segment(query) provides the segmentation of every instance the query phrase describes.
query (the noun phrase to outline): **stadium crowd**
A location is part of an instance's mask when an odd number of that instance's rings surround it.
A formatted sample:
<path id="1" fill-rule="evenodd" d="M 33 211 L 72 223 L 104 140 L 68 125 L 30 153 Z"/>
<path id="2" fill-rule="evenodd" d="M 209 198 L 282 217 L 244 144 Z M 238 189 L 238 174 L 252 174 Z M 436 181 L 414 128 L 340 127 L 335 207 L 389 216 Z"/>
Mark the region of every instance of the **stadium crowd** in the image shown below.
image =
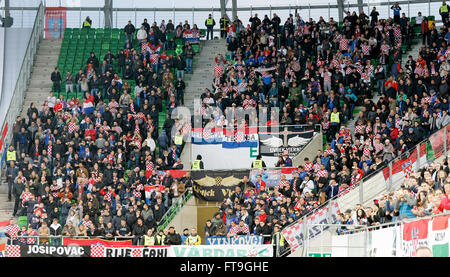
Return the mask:
<path id="1" fill-rule="evenodd" d="M 349 225 L 338 228 L 337 232 L 340 233 L 350 230 L 354 230 L 364 225 L 369 227 L 405 219 L 417 218 L 439 214 L 445 212 L 450 212 L 450 180 L 449 176 L 450 170 L 449 165 L 450 157 L 446 157 L 441 163 L 435 162 L 427 164 L 424 168 L 405 179 L 403 183 L 399 189 L 388 194 L 379 195 L 374 201 L 373 205 L 367 206 L 357 205 L 354 209 L 350 209 L 338 215 L 338 224 Z M 358 227 L 350 225 L 358 225 Z"/>
<path id="2" fill-rule="evenodd" d="M 277 231 L 308 213 L 365 177 L 384 167 L 396 157 L 401 155 L 421 141 L 450 122 L 448 84 L 450 48 L 448 41 L 448 21 L 438 31 L 433 23 L 424 31 L 427 20 L 422 20 L 422 36 L 427 38 L 416 61 L 410 55 L 406 61 L 402 61 L 402 47 L 410 50 L 414 36 L 414 27 L 404 13 L 397 20 L 379 19 L 375 7 L 369 17 L 362 12 L 357 17 L 356 12 L 345 16 L 342 30 L 332 18 L 328 23 L 321 18 L 316 22 L 311 19 L 306 23 L 298 15 L 288 18 L 282 28 L 276 13 L 271 20 L 266 15 L 262 21 L 256 13 L 245 28 L 237 17 L 227 29 L 228 56 L 217 55 L 214 76 L 213 93 L 208 88 L 203 95 L 203 107 L 211 106 L 220 109 L 226 114 L 225 107 L 237 107 L 263 109 L 273 107 L 281 108 L 280 122 L 274 122 L 268 114 L 268 124 L 321 124 L 327 139 L 326 149 L 318 152 L 314 159 L 306 159 L 290 183 L 283 177 L 278 186 L 269 191 L 261 177 L 255 184 L 248 180 L 243 181 L 231 198 L 225 200 L 219 211 L 205 227 L 205 232 L 213 235 L 221 228 L 220 234 L 224 234 L 227 226 L 229 235 L 240 234 L 271 234 L 277 225 Z M 363 107 L 357 115 L 354 133 L 344 125 L 353 117 L 353 110 L 356 105 Z M 223 122 L 222 118 L 214 117 L 216 126 L 233 125 L 237 122 Z M 280 157 L 282 166 L 286 157 Z M 203 108 L 199 113 L 206 113 Z"/>
<path id="3" fill-rule="evenodd" d="M 255 13 L 246 27 L 237 17 L 226 26 L 227 54 L 217 56 L 212 90 L 206 88 L 202 98 L 202 107 L 194 114 L 204 116 L 205 121 L 216 126 L 237 125 L 234 117 L 229 123 L 215 113 L 218 108 L 227 116 L 226 107 L 266 109 L 272 107 L 280 107 L 280 121 L 276 123 L 268 112 L 269 124 L 321 124 L 327 139 L 326 149 L 318 152 L 314 159 L 305 159 L 291 183 L 283 179 L 271 191 L 260 177 L 254 183 L 245 177 L 232 196 L 224 201 L 219 211 L 205 226 L 206 235 L 263 234 L 266 242 L 279 235 L 281 229 L 380 168 L 450 121 L 448 92 L 450 47 L 448 43 L 448 23 L 438 31 L 433 23 L 428 30 L 429 38 L 417 60 L 402 61 L 402 45 L 410 46 L 414 35 L 413 28 L 403 13 L 399 20 L 379 19 L 375 9 L 370 16 L 348 12 L 341 27 L 331 18 L 328 23 L 323 19 L 305 21 L 297 14 L 286 19 L 282 27 L 280 17 L 259 19 Z M 78 73 L 82 81 L 75 86 L 83 95 L 83 100 L 58 98 L 51 93 L 40 110 L 32 104 L 28 111 L 28 120 L 18 117 L 13 127 L 13 142 L 7 154 L 9 195 L 15 198 L 14 215 L 27 215 L 29 226 L 22 234 L 44 234 L 120 237 L 133 236 L 134 244 L 145 242 L 157 244 L 179 244 L 181 236 L 172 228 L 159 232 L 155 231 L 159 221 L 175 199 L 193 183 L 188 173 L 180 178 L 157 175 L 160 170 L 184 168 L 180 160 L 182 144 L 176 144 L 170 130 L 176 125 L 180 135 L 186 134 L 194 122 L 179 122 L 169 117 L 170 112 L 183 102 L 184 70 L 191 71 L 187 61 L 193 54 L 191 45 L 176 46 L 165 39 L 164 32 L 174 32 L 177 38 L 183 29 L 191 29 L 187 21 L 176 27 L 170 22 L 159 26 L 143 24 L 137 35 L 140 49 L 133 48 L 134 28 L 130 22 L 124 29 L 127 35 L 124 51 L 116 56 L 109 52 L 100 64 L 95 54 L 90 57 L 85 68 Z M 353 118 L 354 107 L 361 106 L 354 133 L 344 125 Z M 164 108 L 168 109 L 168 116 L 162 128 L 158 125 L 158 113 Z M 196 244 L 196 229 L 184 235 L 195 237 L 187 243 Z M 175 49 L 177 58 L 165 54 L 165 49 Z M 176 82 L 170 69 L 173 64 L 178 69 Z M 134 79 L 137 85 L 134 89 L 127 84 L 126 79 Z M 14 239 L 19 232 L 15 226 L 9 234 Z M 373 101 L 373 91 L 377 91 L 380 100 Z M 167 108 L 162 106 L 162 99 L 168 99 Z M 61 79 L 56 68 L 55 75 L 58 83 Z M 113 65 L 114 58 L 119 61 L 118 66 Z M 208 106 L 213 112 L 208 118 Z"/>

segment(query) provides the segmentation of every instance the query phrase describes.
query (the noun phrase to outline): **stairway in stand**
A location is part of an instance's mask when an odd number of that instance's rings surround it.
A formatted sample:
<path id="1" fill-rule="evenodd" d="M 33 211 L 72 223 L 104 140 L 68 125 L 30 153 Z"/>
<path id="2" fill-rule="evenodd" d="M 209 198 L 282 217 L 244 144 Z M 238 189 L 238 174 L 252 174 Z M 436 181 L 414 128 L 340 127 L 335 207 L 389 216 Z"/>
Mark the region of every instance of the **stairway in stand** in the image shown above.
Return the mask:
<path id="1" fill-rule="evenodd" d="M 193 115 L 194 103 L 194 99 L 199 99 L 205 88 L 209 88 L 211 91 L 211 87 L 213 80 L 213 70 L 215 63 L 214 59 L 217 54 L 222 54 L 224 57 L 226 53 L 226 41 L 223 39 L 218 39 L 214 40 L 210 40 L 204 41 L 203 48 L 196 58 L 196 62 L 194 62 L 193 68 L 193 72 L 192 76 L 190 80 L 186 80 L 186 88 L 184 98 L 185 105 L 191 112 Z"/>
<path id="2" fill-rule="evenodd" d="M 31 103 L 34 103 L 37 109 L 40 110 L 41 105 L 43 104 L 52 89 L 51 74 L 57 65 L 60 50 L 62 42 L 62 39 L 43 39 L 39 45 L 39 49 L 35 59 L 31 77 L 24 101 L 21 116 L 27 118 L 26 114 Z"/>

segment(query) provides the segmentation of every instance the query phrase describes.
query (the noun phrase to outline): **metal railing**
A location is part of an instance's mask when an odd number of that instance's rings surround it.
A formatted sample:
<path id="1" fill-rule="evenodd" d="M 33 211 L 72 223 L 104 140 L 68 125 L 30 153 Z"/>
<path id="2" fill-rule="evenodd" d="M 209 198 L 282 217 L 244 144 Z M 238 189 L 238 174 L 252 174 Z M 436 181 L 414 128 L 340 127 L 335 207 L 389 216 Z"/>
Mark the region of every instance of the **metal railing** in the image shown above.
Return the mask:
<path id="1" fill-rule="evenodd" d="M 103 236 L 80 236 L 82 235 L 73 236 L 57 235 L 59 236 L 47 235 L 25 236 L 18 235 L 14 239 L 10 238 L 7 239 L 7 245 L 39 245 L 48 244 L 56 246 L 64 245 L 64 238 L 73 240 L 77 239 L 81 240 L 98 239 L 106 240 L 115 242 L 127 240 L 132 240 L 136 238 L 136 236 L 115 236 L 111 237 Z M 272 237 L 272 235 L 259 235 L 249 234 L 249 235 L 262 237 L 263 239 L 267 239 Z M 140 239 L 137 244 L 132 245 L 144 245 L 142 238 L 144 237 L 139 235 Z M 217 238 L 226 238 L 229 236 L 217 236 Z M 206 240 L 202 241 L 202 245 L 206 245 Z M 72 240 L 70 244 L 74 244 Z M 275 242 L 273 245 L 275 246 Z"/>
<path id="2" fill-rule="evenodd" d="M 44 20 L 44 6 L 40 4 L 35 21 L 22 63 L 11 101 L 2 126 L 2 130 L 4 129 L 6 122 L 11 129 L 17 117 L 20 114 L 22 109 L 26 91 L 29 83 L 36 53 L 40 42 L 43 37 L 45 21 Z M 4 142 L 10 142 L 12 137 L 12 132 L 8 132 L 5 138 Z"/>
<path id="3" fill-rule="evenodd" d="M 112 28 L 121 28 L 127 24 L 130 19 L 134 25 L 140 25 L 141 21 L 146 17 L 151 22 L 172 19 L 175 25 L 181 21 L 192 19 L 191 24 L 197 24 L 199 28 L 205 28 L 204 21 L 209 13 L 216 19 L 216 23 L 221 15 L 222 8 L 218 7 L 191 7 L 187 8 L 171 7 L 150 7 L 151 3 L 146 7 L 112 8 Z M 244 21 L 255 13 L 268 13 L 271 17 L 274 11 L 283 19 L 297 11 L 304 18 L 311 18 L 318 19 L 320 15 L 326 19 L 332 17 L 336 20 L 340 19 L 343 15 L 339 15 L 339 7 L 335 1 L 331 0 L 327 3 L 317 4 L 313 1 L 307 4 L 296 5 L 270 6 L 251 6 L 239 7 L 236 9 L 238 17 Z M 104 7 L 77 7 L 69 6 L 67 9 L 67 27 L 72 28 L 81 28 L 84 18 L 89 15 L 92 20 L 94 28 L 103 28 L 105 24 Z M 441 0 L 398 0 L 399 4 L 407 17 L 411 17 L 416 16 L 418 11 L 421 11 L 423 15 L 437 15 Z M 31 26 L 29 19 L 32 12 L 39 9 L 36 7 L 25 7 L 16 6 L 8 8 L 14 20 L 14 27 L 26 28 Z M 396 0 L 378 2 L 364 1 L 362 8 L 369 15 L 372 7 L 376 7 L 382 19 L 392 15 L 390 8 Z M 352 10 L 357 11 L 360 6 L 356 3 L 351 3 L 347 2 L 343 7 L 343 11 Z M 233 11 L 231 7 L 226 7 L 224 11 L 228 13 Z M 4 11 L 6 7 L 0 7 L 0 11 Z M 440 18 L 436 18 L 436 22 L 441 22 Z M 216 33 L 220 29 L 215 29 Z"/>
<path id="4" fill-rule="evenodd" d="M 365 196 L 364 191 L 364 183 L 366 183 L 372 178 L 377 175 L 381 173 L 387 168 L 389 168 L 389 177 L 386 181 L 386 183 L 382 190 L 377 192 L 378 195 L 386 191 L 390 192 L 395 190 L 399 188 L 402 184 L 402 182 L 396 183 L 394 184 L 392 178 L 393 174 L 393 166 L 395 162 L 405 159 L 411 155 L 416 151 L 417 157 L 416 164 L 416 168 L 412 170 L 416 171 L 423 167 L 426 163 L 421 165 L 420 158 L 420 146 L 427 143 L 432 136 L 440 136 L 439 132 L 443 132 L 443 146 L 442 153 L 438 154 L 442 156 L 446 154 L 449 149 L 447 143 L 448 139 L 447 137 L 449 132 L 450 124 L 448 124 L 437 131 L 433 133 L 427 138 L 423 140 L 417 144 L 410 150 L 399 157 L 395 158 L 390 161 L 388 165 L 375 171 L 361 179 L 361 180 L 352 186 L 334 196 L 334 197 L 329 199 L 317 208 L 311 211 L 297 220 L 293 223 L 285 227 L 289 227 L 299 222 L 306 222 L 306 218 L 312 215 L 319 210 L 331 204 L 331 201 L 337 200 L 341 197 L 348 193 L 355 192 L 355 188 L 359 188 L 359 195 L 358 202 L 362 204 L 368 201 L 364 201 Z M 285 252 L 291 251 L 288 247 Z M 356 205 L 358 203 L 353 203 Z M 308 228 L 306 228 L 307 233 Z M 286 253 L 281 253 L 282 255 Z"/>
<path id="5" fill-rule="evenodd" d="M 164 230 L 169 223 L 170 223 L 173 218 L 183 207 L 192 195 L 192 188 L 187 188 L 185 192 L 180 196 L 176 198 L 172 198 L 172 205 L 168 209 L 159 222 L 157 222 L 158 227 L 158 231 L 163 230 Z"/>

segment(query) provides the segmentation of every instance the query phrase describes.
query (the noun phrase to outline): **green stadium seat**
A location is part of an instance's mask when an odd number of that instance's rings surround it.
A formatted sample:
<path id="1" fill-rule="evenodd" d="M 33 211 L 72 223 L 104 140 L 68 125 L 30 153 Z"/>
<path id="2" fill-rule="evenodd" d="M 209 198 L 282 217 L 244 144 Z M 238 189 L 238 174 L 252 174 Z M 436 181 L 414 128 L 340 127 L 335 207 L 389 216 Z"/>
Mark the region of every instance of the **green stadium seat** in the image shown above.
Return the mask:
<path id="1" fill-rule="evenodd" d="M 196 54 L 197 52 L 198 54 L 200 47 L 200 45 L 196 44 L 192 44 L 192 47 Z"/>

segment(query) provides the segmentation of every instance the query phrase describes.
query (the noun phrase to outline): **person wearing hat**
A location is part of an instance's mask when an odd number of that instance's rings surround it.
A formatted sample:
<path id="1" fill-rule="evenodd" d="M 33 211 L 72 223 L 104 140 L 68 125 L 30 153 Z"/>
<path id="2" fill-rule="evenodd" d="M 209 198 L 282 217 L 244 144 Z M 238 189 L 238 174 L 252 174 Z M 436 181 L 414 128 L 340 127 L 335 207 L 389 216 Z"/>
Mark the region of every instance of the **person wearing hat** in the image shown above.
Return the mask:
<path id="1" fill-rule="evenodd" d="M 262 156 L 259 154 L 256 159 L 256 160 L 252 162 L 251 168 L 265 168 L 266 166 L 265 162 L 262 160 Z"/>
<path id="2" fill-rule="evenodd" d="M 208 17 L 205 21 L 205 24 L 207 28 L 207 32 L 206 37 L 207 41 L 209 38 L 209 34 L 211 37 L 211 41 L 213 38 L 213 27 L 214 27 L 216 23 L 214 19 L 213 19 L 211 14 L 210 13 Z"/>
<path id="3" fill-rule="evenodd" d="M 191 169 L 193 170 L 197 170 L 204 169 L 204 165 L 202 160 L 202 156 L 201 155 L 197 155 L 197 156 L 196 160 L 193 161 Z"/>

